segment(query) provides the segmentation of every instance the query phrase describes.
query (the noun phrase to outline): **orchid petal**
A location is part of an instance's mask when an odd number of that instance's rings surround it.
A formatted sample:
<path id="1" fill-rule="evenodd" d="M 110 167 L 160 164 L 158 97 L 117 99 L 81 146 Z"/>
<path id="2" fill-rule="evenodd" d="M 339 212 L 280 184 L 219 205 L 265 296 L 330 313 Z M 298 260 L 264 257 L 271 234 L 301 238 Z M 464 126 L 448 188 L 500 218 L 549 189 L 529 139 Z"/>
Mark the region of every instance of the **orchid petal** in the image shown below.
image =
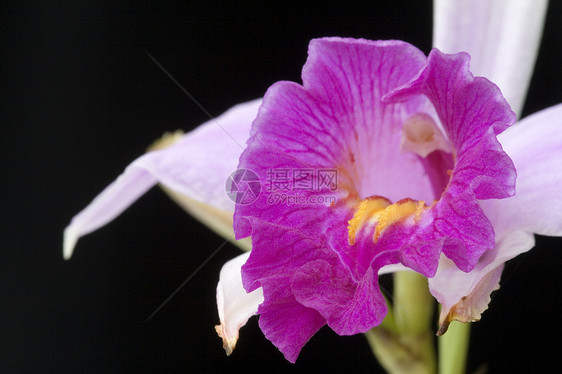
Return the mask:
<path id="1" fill-rule="evenodd" d="M 429 279 L 430 291 L 442 305 L 439 321 L 440 326 L 438 335 L 445 333 L 450 322 L 454 320 L 462 322 L 473 322 L 479 320 L 482 312 L 486 310 L 490 301 L 490 294 L 499 288 L 499 282 L 504 263 L 517 255 L 530 249 L 534 246 L 534 239 L 532 235 L 521 231 L 505 235 L 498 240 L 494 249 L 486 252 L 472 271 L 467 273 L 458 269 L 452 261 L 442 256 L 438 270 L 435 277 Z"/>
<path id="2" fill-rule="evenodd" d="M 412 270 L 408 268 L 401 264 L 391 264 L 389 265 L 383 266 L 379 271 L 378 273 L 380 277 L 380 275 L 389 274 L 401 271 L 410 271 Z"/>
<path id="3" fill-rule="evenodd" d="M 481 205 L 492 222 L 497 233 L 501 231 L 511 231 L 520 230 L 536 234 L 558 236 L 562 235 L 562 196 L 560 188 L 562 184 L 562 171 L 560 167 L 562 160 L 562 104 L 555 106 L 536 113 L 522 120 L 515 126 L 506 131 L 498 137 L 504 149 L 511 157 L 516 167 L 517 173 L 517 192 L 515 196 L 502 200 L 481 201 Z"/>
<path id="4" fill-rule="evenodd" d="M 373 268 L 369 268 L 358 284 L 354 283 L 348 271 L 342 267 L 335 266 L 324 260 L 317 260 L 308 263 L 299 269 L 293 278 L 292 287 L 296 300 L 304 306 L 315 309 L 325 318 L 328 325 L 339 335 L 351 335 L 370 330 L 373 326 L 381 323 L 387 313 L 384 297 L 381 292 L 378 282 L 377 274 L 373 272 Z"/>
<path id="5" fill-rule="evenodd" d="M 241 267 L 249 257 L 249 253 L 245 253 L 229 261 L 223 265 L 220 274 L 220 279 L 217 288 L 217 303 L 220 325 L 216 326 L 216 330 L 218 334 L 223 340 L 223 346 L 227 355 L 230 355 L 235 347 L 239 334 L 239 329 L 247 323 L 248 319 L 257 313 L 258 307 L 263 301 L 263 293 L 261 287 L 252 292 L 248 293 L 243 289 L 241 274 Z"/>
<path id="6" fill-rule="evenodd" d="M 434 0 L 434 46 L 448 53 L 464 51 L 472 56 L 471 70 L 476 75 L 486 77 L 497 84 L 515 112 L 520 115 L 538 51 L 548 2 L 547 0 Z"/>
<path id="7" fill-rule="evenodd" d="M 224 184 L 229 174 L 236 169 L 237 162 L 249 133 L 251 124 L 257 113 L 262 99 L 252 101 L 235 106 L 219 117 L 209 121 L 187 134 L 179 141 L 169 147 L 146 154 L 140 157 L 127 167 L 125 172 L 96 197 L 88 206 L 73 218 L 70 224 L 65 230 L 64 237 L 63 254 L 66 259 L 70 258 L 75 245 L 79 238 L 103 226 L 115 218 L 141 196 L 157 183 L 161 183 L 166 187 L 193 200 L 204 203 L 220 211 L 233 213 L 234 204 L 225 193 Z"/>
<path id="8" fill-rule="evenodd" d="M 270 340 L 283 354 L 286 359 L 294 364 L 303 346 L 326 322 L 324 318 L 315 310 L 307 307 L 297 302 L 289 287 L 283 286 L 287 284 L 287 277 L 281 274 L 277 278 L 282 287 L 275 287 L 270 284 L 264 285 L 263 289 L 264 293 L 264 299 L 272 300 L 270 307 L 266 309 L 262 304 L 258 310 L 259 318 L 259 325 L 266 338 Z M 291 324 L 291 328 L 286 328 Z"/>
<path id="9" fill-rule="evenodd" d="M 247 291 L 253 291 L 261 287 L 264 294 L 264 301 L 258 309 L 259 319 L 259 325 L 264 334 L 284 355 L 288 361 L 294 362 L 303 346 L 327 321 L 315 310 L 307 307 L 297 301 L 293 292 L 292 283 L 294 274 L 299 267 L 320 257 L 319 252 L 325 253 L 333 258 L 334 254 L 328 252 L 321 240 L 314 240 L 297 231 L 279 231 L 267 224 L 257 221 L 252 238 L 254 248 L 261 244 L 265 250 L 259 251 L 252 250 L 247 262 L 242 268 L 242 280 Z"/>
<path id="10" fill-rule="evenodd" d="M 451 179 L 441 197 L 429 211 L 434 215 L 433 223 L 421 237 L 429 238 L 436 233 L 438 237 L 446 236 L 448 242 L 443 243 L 443 251 L 460 268 L 465 271 L 470 271 L 484 251 L 494 246 L 494 233 L 492 225 L 478 205 L 476 199 L 506 198 L 515 194 L 515 171 L 513 163 L 502 149 L 495 136 L 513 124 L 515 117 L 498 88 L 486 79 L 472 76 L 469 69 L 469 56 L 464 53 L 449 56 L 435 49 L 428 55 L 428 64 L 415 80 L 385 96 L 386 101 L 402 101 L 420 94 L 426 95 L 433 104 L 441 122 L 455 150 L 456 161 L 451 173 Z"/>

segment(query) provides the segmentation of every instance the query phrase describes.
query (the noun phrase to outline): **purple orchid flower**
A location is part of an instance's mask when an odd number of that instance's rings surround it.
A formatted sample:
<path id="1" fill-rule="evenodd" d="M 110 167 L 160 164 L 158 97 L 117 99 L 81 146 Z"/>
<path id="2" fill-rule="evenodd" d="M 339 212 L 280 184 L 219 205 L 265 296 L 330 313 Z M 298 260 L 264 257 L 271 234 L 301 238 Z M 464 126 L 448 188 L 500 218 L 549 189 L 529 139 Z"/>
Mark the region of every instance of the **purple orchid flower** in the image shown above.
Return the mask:
<path id="1" fill-rule="evenodd" d="M 354 171 L 343 179 L 356 185 L 338 187 L 336 206 L 305 206 L 301 208 L 259 203 L 237 208 L 237 236 L 252 234 L 256 250 L 246 262 L 247 253 L 225 265 L 216 293 L 221 323 L 217 330 L 224 340 L 227 353 L 234 348 L 240 327 L 260 308 L 260 323 L 267 336 L 294 362 L 301 347 L 316 329 L 326 323 L 340 333 L 355 333 L 378 323 L 386 311 L 376 283 L 377 274 L 404 267 L 384 264 L 401 263 L 430 277 L 430 292 L 443 304 L 442 325 L 453 319 L 464 321 L 476 320 L 488 304 L 491 291 L 496 288 L 505 261 L 533 247 L 532 233 L 562 236 L 561 201 L 556 187 L 562 180 L 558 161 L 562 156 L 561 120 L 562 106 L 554 107 L 527 118 L 504 131 L 514 118 L 495 86 L 480 78 L 473 79 L 467 69 L 468 59 L 464 54 L 448 56 L 434 50 L 428 59 L 413 47 L 399 42 L 373 42 L 330 39 L 317 41 L 304 73 L 304 87 L 283 82 L 271 88 L 252 131 L 252 138 L 241 164 L 263 172 L 266 166 L 278 167 L 281 160 L 317 166 L 338 156 L 347 161 L 334 169 Z M 237 106 L 181 138 L 171 146 L 140 157 L 69 224 L 65 232 L 64 256 L 69 259 L 78 238 L 108 223 L 157 182 L 162 184 L 183 207 L 231 241 L 234 204 L 224 195 L 224 182 L 237 165 L 262 101 L 258 100 Z M 446 52 L 465 50 L 471 54 L 471 70 L 496 82 L 516 113 L 520 112 L 542 29 L 546 1 L 503 2 L 439 1 L 435 5 L 435 46 Z M 271 128 L 267 123 L 286 117 L 302 122 L 302 118 L 295 118 L 294 101 L 303 104 L 320 105 L 318 114 L 303 106 L 300 115 L 310 117 L 309 125 L 315 125 L 314 116 L 345 115 L 340 122 L 321 122 L 325 127 Z M 449 85 L 472 92 L 475 105 L 486 95 L 498 105 L 492 109 L 488 101 L 472 110 L 456 107 L 476 120 L 476 134 L 466 129 L 466 119 L 461 119 L 453 104 L 467 99 L 445 88 Z M 381 70 L 375 73 L 355 57 L 378 54 L 383 49 L 391 51 L 376 61 Z M 328 83 L 340 88 L 347 96 L 311 99 Z M 439 219 L 456 216 L 458 206 L 461 212 L 468 212 L 474 221 L 459 219 L 457 233 Z M 328 69 L 319 77 L 315 68 L 339 65 L 328 57 L 339 56 L 348 63 L 335 73 Z M 263 165 L 258 161 L 268 146 L 277 151 L 287 149 L 301 157 L 287 158 L 287 153 L 265 154 Z M 276 306 L 285 308 L 285 319 L 273 320 Z M 510 158 L 517 169 L 516 196 L 506 198 L 513 194 L 513 170 Z M 244 284 L 256 289 L 249 294 L 242 287 L 241 268 L 245 262 Z M 263 140 L 278 134 L 285 139 L 268 145 Z M 280 232 L 277 223 L 284 223 L 284 236 L 268 237 L 268 233 Z M 271 267 L 257 274 L 270 254 Z M 284 252 L 273 245 L 293 242 Z M 370 139 L 383 145 L 374 149 L 365 142 Z M 358 95 L 376 104 L 370 110 Z M 274 288 L 274 281 L 284 282 L 291 287 Z M 271 105 L 278 102 L 288 106 L 286 111 Z M 293 220 L 278 213 L 288 213 L 295 208 Z M 299 311 L 303 312 L 302 319 L 289 320 Z M 425 248 L 410 238 L 425 239 Z M 332 270 L 335 277 L 327 279 L 324 270 Z M 336 151 L 355 150 L 352 157 Z M 467 161 L 476 159 L 477 173 Z M 358 310 L 372 311 L 374 315 L 364 316 Z M 433 143 L 421 135 L 434 134 Z M 249 242 L 237 243 L 244 249 L 249 249 Z M 314 140 L 320 145 L 316 150 L 309 146 Z M 340 86 L 355 79 L 358 85 Z M 373 91 L 361 85 L 363 81 L 372 85 Z M 333 289 L 331 281 L 346 288 Z M 222 158 L 212 157 L 218 148 Z M 321 130 L 340 129 L 335 134 Z M 354 47 L 359 55 L 348 55 Z M 318 290 L 335 291 L 325 295 Z"/>
<path id="2" fill-rule="evenodd" d="M 251 169 L 265 182 L 272 170 L 312 170 L 311 184 L 319 189 L 297 192 L 311 202 L 313 195 L 335 194 L 337 201 L 329 204 L 274 204 L 271 199 L 278 191 L 264 190 L 254 203 L 235 206 L 234 229 L 237 238 L 252 236 L 253 249 L 241 272 L 244 285 L 248 293 L 262 287 L 265 299 L 258 309 L 260 328 L 292 363 L 302 347 L 319 328 L 326 324 L 341 336 L 363 333 L 380 324 L 387 313 L 386 302 L 378 286 L 378 273 L 386 265 L 400 263 L 429 278 L 435 275 L 442 252 L 462 271 L 471 272 L 484 252 L 494 248 L 494 229 L 476 200 L 507 198 L 515 194 L 515 168 L 495 137 L 515 121 L 514 114 L 496 86 L 483 78 L 474 78 L 468 68 L 468 54 L 446 55 L 435 49 L 426 57 L 413 46 L 397 41 L 374 42 L 354 39 L 326 38 L 310 42 L 308 60 L 303 69 L 303 86 L 288 82 L 277 83 L 268 90 L 253 125 L 248 145 L 240 157 L 239 169 Z M 320 170 L 337 171 L 337 186 L 323 187 Z"/>

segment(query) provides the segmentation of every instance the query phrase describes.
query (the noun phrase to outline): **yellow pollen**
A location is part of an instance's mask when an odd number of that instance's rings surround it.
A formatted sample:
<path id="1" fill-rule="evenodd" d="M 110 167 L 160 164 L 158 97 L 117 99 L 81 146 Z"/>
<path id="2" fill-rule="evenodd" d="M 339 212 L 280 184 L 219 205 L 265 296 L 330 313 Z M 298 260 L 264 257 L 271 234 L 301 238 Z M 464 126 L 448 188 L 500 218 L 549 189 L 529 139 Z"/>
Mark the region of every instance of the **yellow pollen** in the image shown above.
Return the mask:
<path id="1" fill-rule="evenodd" d="M 387 199 L 380 197 L 369 197 L 363 200 L 362 200 L 353 216 L 351 220 L 348 221 L 348 241 L 350 245 L 355 244 L 356 234 L 361 228 L 365 223 L 368 220 L 372 218 L 379 212 L 383 210 L 391 204 Z"/>
<path id="2" fill-rule="evenodd" d="M 350 245 L 355 244 L 357 232 L 369 221 L 376 224 L 375 231 L 373 235 L 373 243 L 377 242 L 383 230 L 387 227 L 396 223 L 401 222 L 413 215 L 415 223 L 419 221 L 424 210 L 427 209 L 424 201 L 417 201 L 409 199 L 404 199 L 392 204 L 386 199 L 381 197 L 370 197 L 362 200 L 352 218 L 348 223 L 348 241 Z"/>
<path id="3" fill-rule="evenodd" d="M 380 213 L 377 225 L 373 237 L 373 241 L 376 243 L 379 238 L 381 233 L 386 227 L 395 223 L 400 222 L 412 215 L 415 215 L 414 220 L 418 222 L 421 217 L 421 214 L 425 205 L 425 201 L 416 201 L 409 199 L 401 200 L 396 203 L 389 206 Z"/>

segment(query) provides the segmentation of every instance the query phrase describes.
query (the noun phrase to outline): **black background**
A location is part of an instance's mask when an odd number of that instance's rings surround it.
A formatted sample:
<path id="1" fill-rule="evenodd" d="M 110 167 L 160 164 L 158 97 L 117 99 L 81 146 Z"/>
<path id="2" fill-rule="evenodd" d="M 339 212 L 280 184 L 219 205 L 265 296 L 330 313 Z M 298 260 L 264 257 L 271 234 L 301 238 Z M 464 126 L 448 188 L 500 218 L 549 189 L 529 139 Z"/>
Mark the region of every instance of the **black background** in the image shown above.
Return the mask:
<path id="1" fill-rule="evenodd" d="M 305 61 L 308 41 L 315 36 L 339 36 L 405 40 L 428 52 L 431 46 L 431 2 L 383 1 L 359 4 L 312 2 L 304 6 L 278 2 L 268 3 L 201 2 L 165 3 L 63 2 L 51 5 L 22 2 L 1 6 L 1 123 L 2 211 L 0 263 L 0 372 L 9 372 L 301 372 L 380 372 L 363 336 L 339 337 L 325 327 L 305 346 L 296 365 L 289 364 L 263 336 L 253 318 L 241 332 L 241 338 L 233 356 L 226 358 L 213 327 L 218 321 L 215 304 L 215 289 L 221 264 L 240 253 L 229 243 L 147 324 L 145 319 L 223 242 L 155 188 L 111 224 L 80 240 L 72 260 L 62 260 L 62 231 L 72 217 L 166 130 L 191 129 L 208 119 L 205 114 L 169 80 L 144 53 L 150 53 L 215 116 L 237 103 L 262 96 L 269 85 L 279 80 L 300 81 L 300 69 Z M 561 239 L 539 238 L 537 248 L 507 264 L 502 283 L 482 321 L 473 325 L 469 372 L 486 363 L 491 372 L 554 372 L 561 368 L 559 270 L 562 265 Z M 524 114 L 528 114 L 562 101 L 561 4 L 551 2 L 543 43 Z"/>

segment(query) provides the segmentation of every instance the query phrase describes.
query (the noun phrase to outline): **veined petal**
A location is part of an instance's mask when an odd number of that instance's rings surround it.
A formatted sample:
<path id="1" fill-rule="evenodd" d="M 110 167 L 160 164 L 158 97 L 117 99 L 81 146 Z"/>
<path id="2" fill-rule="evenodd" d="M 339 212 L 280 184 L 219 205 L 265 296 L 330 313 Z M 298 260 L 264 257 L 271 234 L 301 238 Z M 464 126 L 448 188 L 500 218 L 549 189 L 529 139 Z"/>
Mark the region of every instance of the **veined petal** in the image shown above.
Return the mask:
<path id="1" fill-rule="evenodd" d="M 349 272 L 343 267 L 332 264 L 323 259 L 307 263 L 296 272 L 291 285 L 297 301 L 303 305 L 317 310 L 326 320 L 331 329 L 340 335 L 351 335 L 368 331 L 374 326 L 380 324 L 387 312 L 384 298 L 379 288 L 377 275 L 370 267 L 357 285 L 353 280 Z"/>
<path id="2" fill-rule="evenodd" d="M 431 228 L 437 236 L 446 237 L 447 241 L 443 243 L 443 251 L 461 270 L 470 271 L 484 251 L 494 247 L 494 233 L 492 225 L 478 205 L 476 199 L 504 198 L 515 194 L 515 170 L 512 162 L 503 150 L 495 136 L 510 126 L 515 120 L 514 114 L 496 86 L 486 79 L 473 76 L 469 70 L 469 56 L 464 53 L 449 56 L 435 49 L 429 54 L 427 64 L 416 79 L 386 96 L 384 100 L 388 102 L 404 101 L 416 95 L 426 95 L 434 106 L 440 120 L 453 146 L 455 163 L 451 172 L 451 178 L 441 197 L 430 210 L 434 216 Z M 429 232 L 423 237 L 431 237 Z"/>
<path id="3" fill-rule="evenodd" d="M 258 307 L 263 301 L 263 293 L 261 287 L 249 293 L 243 289 L 241 274 L 241 267 L 248 260 L 249 253 L 245 253 L 225 263 L 221 271 L 216 296 L 220 325 L 216 326 L 217 333 L 223 340 L 223 346 L 227 355 L 230 355 L 234 349 L 239 335 L 239 329 L 247 323 L 248 319 L 257 313 Z"/>
<path id="4" fill-rule="evenodd" d="M 324 318 L 315 310 L 304 306 L 295 300 L 287 281 L 287 276 L 280 275 L 276 279 L 280 282 L 276 288 L 272 282 L 263 287 L 264 295 L 264 299 L 274 300 L 267 308 L 262 305 L 258 310 L 260 328 L 264 334 L 283 354 L 286 359 L 291 363 L 295 362 L 302 348 L 309 339 L 326 323 Z"/>
<path id="5" fill-rule="evenodd" d="M 403 106 L 383 105 L 381 99 L 383 95 L 414 77 L 422 66 L 425 58 L 415 47 L 402 42 L 371 41 L 333 38 L 312 40 L 309 49 L 310 56 L 303 70 L 303 86 L 290 82 L 279 82 L 269 89 L 253 129 L 247 150 L 241 156 L 240 167 L 252 169 L 266 185 L 271 170 L 336 170 L 338 190 L 325 186 L 311 194 L 335 195 L 342 199 L 352 188 L 362 199 L 376 193 L 395 201 L 406 197 L 431 201 L 435 196 L 425 170 L 415 154 L 400 152 L 401 124 L 420 105 Z M 251 206 L 238 206 L 235 215 L 235 230 L 237 238 L 249 236 L 251 232 L 250 217 L 259 217 L 270 222 L 286 221 L 291 228 L 294 222 L 288 222 L 286 217 L 291 216 L 298 226 L 303 227 L 311 213 L 329 208 L 322 204 L 269 204 L 267 199 L 279 191 L 264 191 Z M 313 183 L 316 187 L 322 180 L 315 173 Z M 309 196 L 311 191 L 299 190 L 298 195 Z M 311 236 L 317 232 L 315 227 L 311 227 Z M 385 126 L 373 126 L 383 122 Z"/>
<path id="6" fill-rule="evenodd" d="M 447 53 L 468 52 L 472 58 L 471 71 L 478 76 L 484 76 L 497 84 L 517 115 L 520 115 L 538 51 L 548 2 L 547 0 L 434 0 L 434 46 Z"/>
<path id="7" fill-rule="evenodd" d="M 517 194 L 509 199 L 484 201 L 480 203 L 498 231 L 513 231 L 518 230 L 545 235 L 562 236 L 562 196 L 561 192 L 562 180 L 562 104 L 543 110 L 525 118 L 502 134 L 498 138 L 504 149 L 512 159 L 517 169 Z"/>
<path id="8" fill-rule="evenodd" d="M 242 268 L 242 280 L 246 290 L 251 291 L 263 287 L 264 301 L 258 309 L 260 328 L 264 334 L 284 355 L 287 360 L 294 363 L 303 346 L 320 328 L 326 324 L 326 320 L 319 312 L 300 303 L 296 300 L 291 284 L 296 271 L 302 266 L 309 262 L 322 257 L 323 251 L 327 256 L 336 257 L 333 253 L 326 252 L 323 245 L 315 240 L 304 237 L 297 231 L 286 230 L 282 231 L 258 221 L 254 223 L 256 229 L 252 236 L 253 246 L 259 245 L 262 251 L 256 251 L 252 250 L 246 263 Z"/>
<path id="9" fill-rule="evenodd" d="M 256 122 L 252 128 L 252 137 L 248 144 L 249 149 L 241 156 L 240 166 L 254 171 L 264 183 L 268 181 L 268 172 L 272 169 L 304 170 L 309 169 L 338 169 L 337 183 L 354 189 L 363 198 L 369 196 L 373 191 L 394 201 L 407 197 L 430 200 L 434 197 L 429 180 L 416 154 L 400 152 L 401 124 L 418 105 L 399 107 L 382 104 L 380 99 L 386 93 L 413 78 L 423 65 L 425 58 L 421 51 L 406 43 L 395 41 L 373 41 L 332 38 L 311 40 L 309 48 L 309 58 L 303 69 L 303 86 L 290 82 L 280 82 L 273 85 L 268 91 Z M 238 206 L 239 216 L 244 216 L 245 211 L 251 210 L 254 217 L 256 208 L 263 207 L 262 213 L 272 220 L 283 219 L 291 210 L 317 209 L 317 206 L 288 207 L 279 203 L 273 211 L 266 200 L 275 191 L 266 192 L 251 206 Z M 248 236 L 250 232 L 245 219 L 235 220 L 237 238 Z M 259 159 L 248 157 L 260 152 Z M 386 126 L 372 126 L 383 121 Z M 299 194 L 306 195 L 308 191 L 302 189 Z M 331 194 L 330 188 L 320 193 Z"/>
<path id="10" fill-rule="evenodd" d="M 490 301 L 490 294 L 499 288 L 500 277 L 505 262 L 521 253 L 530 250 L 534 245 L 534 238 L 532 234 L 520 231 L 509 233 L 504 233 L 497 241 L 495 248 L 483 254 L 475 268 L 470 272 L 466 273 L 458 269 L 449 259 L 442 257 L 435 277 L 429 279 L 430 291 L 442 305 L 439 321 L 439 328 L 438 335 L 445 333 L 450 322 L 454 320 L 462 322 L 473 322 L 479 320 L 482 312 L 486 310 Z"/>
<path id="11" fill-rule="evenodd" d="M 236 168 L 239 156 L 249 135 L 249 129 L 261 103 L 261 98 L 247 103 L 237 105 L 215 119 L 207 122 L 185 136 L 179 141 L 164 149 L 151 152 L 140 157 L 127 167 L 126 171 L 96 197 L 88 206 L 73 218 L 70 224 L 65 230 L 64 237 L 63 254 L 66 259 L 70 258 L 76 242 L 80 237 L 93 231 L 110 222 L 154 185 L 160 183 L 172 190 L 191 199 L 210 205 L 220 211 L 233 212 L 234 204 L 225 193 L 224 187 L 226 179 Z"/>

